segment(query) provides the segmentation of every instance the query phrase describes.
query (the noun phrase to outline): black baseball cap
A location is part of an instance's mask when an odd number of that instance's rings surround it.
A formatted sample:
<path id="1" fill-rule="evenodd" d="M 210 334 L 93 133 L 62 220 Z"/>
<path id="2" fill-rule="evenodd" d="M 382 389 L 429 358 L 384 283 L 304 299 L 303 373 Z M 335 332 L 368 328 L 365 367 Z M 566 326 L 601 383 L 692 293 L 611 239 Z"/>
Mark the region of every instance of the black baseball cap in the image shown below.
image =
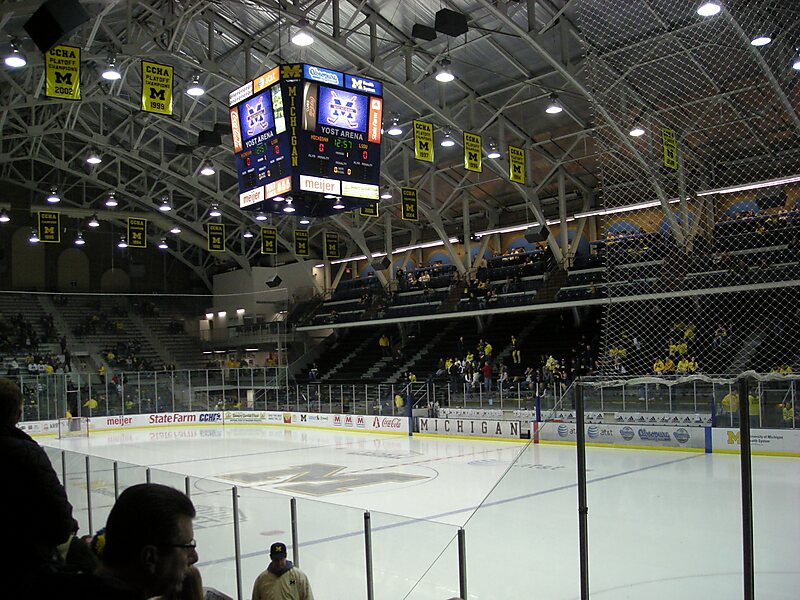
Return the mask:
<path id="1" fill-rule="evenodd" d="M 275 542 L 270 547 L 270 559 L 283 558 L 287 558 L 287 551 L 285 543 L 279 542 Z"/>

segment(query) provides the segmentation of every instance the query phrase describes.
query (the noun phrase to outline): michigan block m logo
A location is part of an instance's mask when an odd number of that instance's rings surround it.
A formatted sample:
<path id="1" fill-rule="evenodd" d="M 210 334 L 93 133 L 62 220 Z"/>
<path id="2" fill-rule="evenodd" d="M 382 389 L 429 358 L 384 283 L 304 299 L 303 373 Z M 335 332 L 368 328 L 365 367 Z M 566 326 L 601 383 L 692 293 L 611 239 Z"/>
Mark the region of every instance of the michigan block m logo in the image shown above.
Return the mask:
<path id="1" fill-rule="evenodd" d="M 63 84 L 68 86 L 72 86 L 72 73 L 63 73 L 55 70 L 55 84 Z"/>
<path id="2" fill-rule="evenodd" d="M 159 100 L 164 101 L 166 100 L 165 95 L 165 89 L 157 89 L 150 86 L 150 94 L 149 98 L 152 100 Z"/>
<path id="3" fill-rule="evenodd" d="M 345 466 L 316 463 L 305 465 L 297 465 L 271 471 L 223 474 L 220 478 L 245 484 L 256 485 L 279 481 L 276 488 L 281 490 L 315 496 L 323 496 L 350 491 L 354 489 L 388 483 L 405 483 L 429 478 L 424 476 L 389 472 L 367 473 L 343 473 Z"/>

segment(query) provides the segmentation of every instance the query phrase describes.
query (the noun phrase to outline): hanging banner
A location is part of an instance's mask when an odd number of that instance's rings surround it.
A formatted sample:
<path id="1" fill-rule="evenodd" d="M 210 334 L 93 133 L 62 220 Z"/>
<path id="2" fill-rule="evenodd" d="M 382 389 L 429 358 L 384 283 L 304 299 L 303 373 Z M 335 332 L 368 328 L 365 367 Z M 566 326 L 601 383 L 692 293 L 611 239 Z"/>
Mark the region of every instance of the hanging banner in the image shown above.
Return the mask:
<path id="1" fill-rule="evenodd" d="M 142 61 L 142 111 L 168 115 L 173 114 L 173 67 L 146 61 Z"/>
<path id="2" fill-rule="evenodd" d="M 80 61 L 81 49 L 76 47 L 59 45 L 47 52 L 45 56 L 46 86 L 45 97 L 75 100 L 81 100 L 80 79 Z"/>
<path id="3" fill-rule="evenodd" d="M 510 145 L 508 146 L 509 168 L 509 177 L 511 182 L 517 183 L 525 185 L 526 181 L 525 162 L 525 149 Z"/>
<path id="4" fill-rule="evenodd" d="M 277 229 L 272 227 L 261 227 L 261 254 L 268 254 L 277 255 Z"/>
<path id="5" fill-rule="evenodd" d="M 379 217 L 379 212 L 378 203 L 375 203 L 360 207 L 359 212 L 359 216 L 370 217 Z"/>
<path id="6" fill-rule="evenodd" d="M 401 218 L 404 220 L 418 221 L 419 218 L 418 213 L 418 199 L 417 190 L 413 188 L 401 188 L 402 207 L 401 214 Z"/>
<path id="7" fill-rule="evenodd" d="M 434 162 L 433 124 L 415 120 L 413 121 L 414 137 L 414 147 L 415 159 L 427 162 Z"/>
<path id="8" fill-rule="evenodd" d="M 325 232 L 325 254 L 327 259 L 334 259 L 341 258 L 339 247 L 339 234 L 336 232 Z"/>
<path id="9" fill-rule="evenodd" d="M 464 132 L 463 135 L 464 159 L 464 168 L 469 171 L 480 173 L 482 172 L 482 139 L 480 135 Z"/>
<path id="10" fill-rule="evenodd" d="M 676 131 L 662 126 L 661 131 L 662 135 L 663 157 L 663 163 L 666 167 L 674 170 L 678 170 L 677 143 Z"/>
<path id="11" fill-rule="evenodd" d="M 129 248 L 146 248 L 147 244 L 147 219 L 128 217 L 127 238 L 127 243 Z"/>
<path id="12" fill-rule="evenodd" d="M 207 241 L 208 251 L 213 252 L 224 252 L 226 248 L 225 241 L 225 224 L 207 223 Z"/>
<path id="13" fill-rule="evenodd" d="M 309 256 L 309 234 L 308 230 L 295 230 L 294 235 L 294 251 L 297 256 Z"/>
<path id="14" fill-rule="evenodd" d="M 38 236 L 40 242 L 51 243 L 60 243 L 60 213 L 55 211 L 38 211 Z"/>

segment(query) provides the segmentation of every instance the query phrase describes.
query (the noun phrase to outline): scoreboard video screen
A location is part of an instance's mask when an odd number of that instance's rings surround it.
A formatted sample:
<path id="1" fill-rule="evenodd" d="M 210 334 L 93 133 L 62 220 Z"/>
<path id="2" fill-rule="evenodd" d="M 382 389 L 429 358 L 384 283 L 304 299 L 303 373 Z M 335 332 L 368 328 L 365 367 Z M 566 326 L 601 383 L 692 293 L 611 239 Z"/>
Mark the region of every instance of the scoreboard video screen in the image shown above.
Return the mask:
<path id="1" fill-rule="evenodd" d="M 337 212 L 330 208 L 330 196 L 340 197 L 348 210 L 379 201 L 381 128 L 382 124 L 382 86 L 380 82 L 307 64 L 280 65 L 230 94 L 230 113 L 239 182 L 240 207 L 271 212 L 283 211 L 283 205 L 272 201 L 290 196 L 298 213 L 310 216 L 320 216 Z"/>

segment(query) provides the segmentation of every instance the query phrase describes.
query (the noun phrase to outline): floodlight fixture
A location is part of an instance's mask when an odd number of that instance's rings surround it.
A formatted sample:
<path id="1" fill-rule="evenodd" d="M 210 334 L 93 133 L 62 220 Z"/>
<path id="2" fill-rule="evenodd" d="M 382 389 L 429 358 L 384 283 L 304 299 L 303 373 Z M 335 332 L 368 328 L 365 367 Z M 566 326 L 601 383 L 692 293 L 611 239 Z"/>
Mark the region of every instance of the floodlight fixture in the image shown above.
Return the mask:
<path id="1" fill-rule="evenodd" d="M 755 47 L 761 47 L 765 46 L 769 44 L 773 41 L 772 37 L 763 32 L 757 35 L 756 35 L 751 39 L 750 44 Z"/>
<path id="2" fill-rule="evenodd" d="M 210 176 L 215 174 L 215 170 L 211 162 L 205 162 L 201 167 L 199 171 L 201 175 L 206 176 Z"/>
<path id="3" fill-rule="evenodd" d="M 630 137 L 640 137 L 644 135 L 645 131 L 639 123 L 634 123 L 629 132 Z"/>
<path id="4" fill-rule="evenodd" d="M 706 0 L 708 1 L 703 1 L 697 9 L 697 14 L 704 17 L 709 17 L 714 16 L 720 13 L 722 9 L 721 3 L 713 0 Z"/>
<path id="5" fill-rule="evenodd" d="M 52 186 L 49 194 L 45 200 L 50 204 L 57 204 L 62 200 L 58 194 L 56 186 Z"/>
<path id="6" fill-rule="evenodd" d="M 333 209 L 337 210 L 341 210 L 345 208 L 345 206 L 342 201 L 341 197 L 337 196 L 333 204 Z"/>
<path id="7" fill-rule="evenodd" d="M 37 229 L 36 228 L 32 228 L 30 237 L 29 238 L 29 242 L 32 243 L 37 243 L 40 241 Z"/>
<path id="8" fill-rule="evenodd" d="M 286 204 L 283 209 L 284 212 L 289 213 L 295 212 L 296 208 L 292 205 L 292 201 L 291 197 L 286 199 Z"/>
<path id="9" fill-rule="evenodd" d="M 157 246 L 158 248 L 163 250 L 168 248 L 168 245 L 166 239 L 162 237 Z"/>
<path id="10" fill-rule="evenodd" d="M 560 102 L 557 94 L 554 93 L 550 95 L 550 101 L 545 109 L 545 113 L 553 115 L 561 113 L 563 111 L 563 107 Z"/>
<path id="11" fill-rule="evenodd" d="M 262 212 L 258 212 L 255 218 L 256 221 L 263 221 L 261 222 L 268 220 L 268 219 L 267 215 Z"/>
<path id="12" fill-rule="evenodd" d="M 249 228 L 248 229 L 247 227 L 243 233 L 243 238 L 250 239 L 254 237 L 254 235 L 252 232 Z"/>
<path id="13" fill-rule="evenodd" d="M 105 201 L 105 206 L 109 208 L 114 208 L 118 206 L 118 201 L 115 196 L 115 194 L 112 190 L 108 195 Z"/>
<path id="14" fill-rule="evenodd" d="M 119 241 L 117 245 L 118 248 L 124 249 L 128 247 L 128 245 L 125 236 L 121 236 Z"/>
<path id="15" fill-rule="evenodd" d="M 26 66 L 27 62 L 26 56 L 20 51 L 16 42 L 12 42 L 11 47 L 11 51 L 5 56 L 4 61 L 7 66 L 11 68 L 20 68 Z"/>
<path id="16" fill-rule="evenodd" d="M 88 164 L 92 165 L 96 165 L 102 163 L 102 158 L 95 150 L 91 150 L 85 159 Z"/>
<path id="17" fill-rule="evenodd" d="M 98 219 L 96 214 L 94 214 L 89 221 L 88 224 L 89 227 L 96 228 L 100 226 L 100 223 Z"/>
<path id="18" fill-rule="evenodd" d="M 388 135 L 394 136 L 398 136 L 403 134 L 403 130 L 400 126 L 399 121 L 399 117 L 395 116 L 392 119 L 390 127 L 386 131 Z"/>
<path id="19" fill-rule="evenodd" d="M 102 78 L 109 81 L 115 81 L 121 79 L 122 75 L 116 66 L 116 59 L 112 57 L 109 58 L 106 66 L 101 75 Z"/>
<path id="20" fill-rule="evenodd" d="M 492 159 L 497 159 L 501 157 L 501 154 L 498 147 L 496 142 L 490 138 L 487 155 L 487 158 Z"/>
<path id="21" fill-rule="evenodd" d="M 299 219 L 299 224 L 303 225 L 307 225 L 311 223 L 310 217 L 304 216 Z"/>
<path id="22" fill-rule="evenodd" d="M 210 217 L 217 217 L 221 216 L 222 213 L 218 205 L 219 204 L 213 203 L 210 208 L 208 213 Z"/>
<path id="23" fill-rule="evenodd" d="M 380 198 L 385 200 L 392 199 L 393 196 L 391 191 L 389 187 L 384 187 L 381 192 L 380 197 Z"/>
<path id="24" fill-rule="evenodd" d="M 74 241 L 74 244 L 80 246 L 84 245 L 86 243 L 82 233 L 81 231 L 78 231 L 76 237 Z"/>
<path id="25" fill-rule="evenodd" d="M 10 221 L 10 217 L 5 209 L 0 209 L 0 223 L 6 223 Z"/>
<path id="26" fill-rule="evenodd" d="M 448 83 L 453 81 L 455 77 L 451 69 L 451 63 L 449 59 L 445 58 L 440 63 L 434 78 L 441 83 Z"/>
<path id="27" fill-rule="evenodd" d="M 443 147 L 451 147 L 455 145 L 455 142 L 451 136 L 450 130 L 445 130 L 444 135 L 439 144 Z"/>
<path id="28" fill-rule="evenodd" d="M 314 43 L 314 38 L 310 33 L 310 23 L 304 18 L 299 20 L 296 24 L 297 31 L 294 34 L 291 39 L 292 43 L 298 46 L 303 47 L 308 46 Z"/>
<path id="29" fill-rule="evenodd" d="M 186 91 L 187 95 L 194 97 L 199 97 L 205 94 L 205 91 L 203 87 L 200 83 L 200 79 L 198 73 L 192 76 L 189 86 L 188 84 Z"/>

